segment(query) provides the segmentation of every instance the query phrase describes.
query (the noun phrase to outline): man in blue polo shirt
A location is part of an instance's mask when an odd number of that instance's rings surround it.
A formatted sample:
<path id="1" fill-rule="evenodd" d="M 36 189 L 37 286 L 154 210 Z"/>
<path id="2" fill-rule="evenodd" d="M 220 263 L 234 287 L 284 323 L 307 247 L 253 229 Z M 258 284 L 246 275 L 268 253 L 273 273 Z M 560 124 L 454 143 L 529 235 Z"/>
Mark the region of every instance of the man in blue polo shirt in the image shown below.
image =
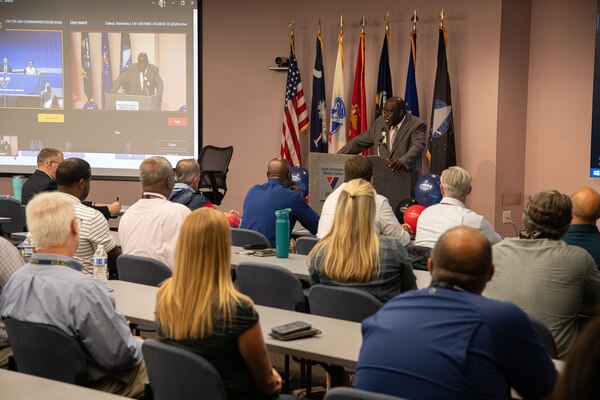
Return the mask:
<path id="1" fill-rule="evenodd" d="M 510 399 L 510 387 L 515 388 L 523 398 L 542 398 L 552 393 L 557 377 L 556 371 L 527 315 L 513 304 L 485 298 L 480 295 L 494 272 L 490 242 L 477 230 L 464 226 L 451 228 L 439 238 L 428 261 L 428 267 L 432 275 L 432 282 L 429 288 L 402 294 L 389 301 L 378 313 L 362 322 L 363 342 L 359 357 L 355 385 L 361 389 L 408 398 L 467 399 Z"/>
<path id="2" fill-rule="evenodd" d="M 267 174 L 268 180 L 265 184 L 256 185 L 249 190 L 244 201 L 241 228 L 258 231 L 268 238 L 272 247 L 275 247 L 275 211 L 287 208 L 291 208 L 290 219 L 290 230 L 298 220 L 308 231 L 315 235 L 318 230 L 319 215 L 308 206 L 301 192 L 290 188 L 292 182 L 288 162 L 281 158 L 275 158 L 269 162 Z"/>

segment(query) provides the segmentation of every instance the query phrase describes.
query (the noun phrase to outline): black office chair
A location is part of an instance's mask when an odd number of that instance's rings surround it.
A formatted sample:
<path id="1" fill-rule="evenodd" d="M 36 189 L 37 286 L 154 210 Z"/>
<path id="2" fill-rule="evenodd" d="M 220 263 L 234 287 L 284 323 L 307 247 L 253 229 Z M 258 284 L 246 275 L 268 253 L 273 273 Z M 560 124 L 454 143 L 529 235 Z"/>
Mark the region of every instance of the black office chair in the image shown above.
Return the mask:
<path id="1" fill-rule="evenodd" d="M 297 254 L 308 255 L 314 246 L 318 243 L 319 239 L 315 237 L 307 236 L 301 236 L 296 239 L 296 252 Z"/>
<path id="2" fill-rule="evenodd" d="M 398 397 L 390 395 L 378 393 L 347 387 L 335 387 L 328 391 L 323 400 L 403 400 L 403 398 Z"/>
<path id="3" fill-rule="evenodd" d="M 21 205 L 21 201 L 11 198 L 0 198 L 0 217 L 6 217 L 11 218 L 10 223 L 2 224 L 0 228 L 3 234 L 9 237 L 11 233 L 26 231 L 26 226 L 25 207 Z M 13 244 L 20 243 L 21 241 L 10 240 Z"/>
<path id="4" fill-rule="evenodd" d="M 152 258 L 137 256 L 123 254 L 117 258 L 117 268 L 119 280 L 157 287 L 165 280 L 172 276 L 172 270 L 168 268 L 165 264 L 158 260 Z"/>
<path id="5" fill-rule="evenodd" d="M 233 152 L 233 146 L 223 148 L 210 145 L 206 145 L 201 151 L 198 161 L 201 170 L 199 186 L 198 188 L 213 204 L 220 205 L 227 191 L 226 179 L 229 166 Z M 201 190 L 203 189 L 211 189 L 209 190 Z"/>
<path id="6" fill-rule="evenodd" d="M 431 253 L 431 248 L 409 244 L 406 248 L 409 258 L 414 269 L 419 270 L 428 271 L 427 261 Z"/>
<path id="7" fill-rule="evenodd" d="M 320 285 L 311 286 L 308 296 L 311 314 L 357 322 L 361 322 L 366 318 L 376 313 L 382 305 L 375 297 L 359 289 L 338 286 Z"/>
<path id="8" fill-rule="evenodd" d="M 21 321 L 9 318 L 4 321 L 18 371 L 23 373 L 82 386 L 86 386 L 88 382 L 87 366 L 84 351 L 78 340 L 56 327 L 48 325 Z"/>
<path id="9" fill-rule="evenodd" d="M 555 341 L 548 327 L 542 322 L 535 317 L 529 316 L 530 321 L 538 333 L 539 337 L 547 352 L 549 357 L 553 359 L 558 359 L 558 353 Z"/>
<path id="10" fill-rule="evenodd" d="M 269 241 L 262 233 L 252 230 L 239 228 L 231 228 L 231 232 L 232 246 L 243 246 L 247 244 L 256 245 L 264 245 L 268 248 L 272 246 Z"/>
<path id="11" fill-rule="evenodd" d="M 195 400 L 201 398 L 219 400 L 226 400 L 226 394 L 222 380 L 216 369 L 205 359 L 199 355 L 187 350 L 151 339 L 146 339 L 142 346 L 142 350 L 155 400 L 169 400 L 173 399 L 184 400 Z"/>

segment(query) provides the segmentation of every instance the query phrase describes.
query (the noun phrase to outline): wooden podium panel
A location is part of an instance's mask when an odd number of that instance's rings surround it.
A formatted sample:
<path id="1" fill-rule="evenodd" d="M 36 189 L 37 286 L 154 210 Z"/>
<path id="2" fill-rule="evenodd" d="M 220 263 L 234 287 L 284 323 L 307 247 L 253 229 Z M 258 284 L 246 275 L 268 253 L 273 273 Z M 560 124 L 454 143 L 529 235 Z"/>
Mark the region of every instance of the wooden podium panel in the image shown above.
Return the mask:
<path id="1" fill-rule="evenodd" d="M 161 104 L 158 100 L 158 96 L 133 95 L 118 93 L 107 93 L 105 95 L 105 110 L 132 111 L 145 110 L 160 111 L 161 109 Z"/>
<path id="2" fill-rule="evenodd" d="M 309 205 L 319 214 L 326 197 L 344 182 L 344 165 L 347 159 L 356 155 L 316 153 L 310 152 L 309 157 Z M 410 197 L 411 193 L 411 174 L 407 171 L 403 169 L 399 171 L 391 171 L 388 166 L 388 160 L 378 156 L 368 156 L 374 164 L 374 177 L 373 181 L 374 187 L 377 193 L 387 197 L 393 210 L 402 199 Z"/>

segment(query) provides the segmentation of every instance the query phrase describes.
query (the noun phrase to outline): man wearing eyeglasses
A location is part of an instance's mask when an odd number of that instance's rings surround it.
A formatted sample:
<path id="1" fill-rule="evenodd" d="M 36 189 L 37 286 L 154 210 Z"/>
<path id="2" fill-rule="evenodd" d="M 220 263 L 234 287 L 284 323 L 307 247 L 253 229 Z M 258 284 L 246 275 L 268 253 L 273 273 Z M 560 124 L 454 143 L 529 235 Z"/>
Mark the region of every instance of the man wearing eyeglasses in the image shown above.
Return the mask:
<path id="1" fill-rule="evenodd" d="M 22 204 L 26 205 L 31 199 L 37 193 L 57 190 L 57 184 L 55 178 L 57 168 L 64 159 L 63 153 L 57 149 L 51 148 L 44 148 L 38 153 L 37 160 L 37 164 L 38 168 L 35 171 L 24 184 L 22 190 Z"/>

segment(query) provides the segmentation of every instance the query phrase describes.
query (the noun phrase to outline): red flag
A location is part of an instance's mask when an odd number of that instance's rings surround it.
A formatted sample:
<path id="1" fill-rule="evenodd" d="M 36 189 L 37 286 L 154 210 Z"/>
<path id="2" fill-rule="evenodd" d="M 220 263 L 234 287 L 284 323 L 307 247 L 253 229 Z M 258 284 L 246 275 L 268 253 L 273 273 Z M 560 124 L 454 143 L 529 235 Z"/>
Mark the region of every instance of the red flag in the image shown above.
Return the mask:
<path id="1" fill-rule="evenodd" d="M 363 31 L 360 36 L 359 46 L 356 65 L 352 102 L 352 108 L 350 120 L 351 121 L 350 126 L 349 139 L 353 138 L 367 129 L 367 110 L 365 84 L 365 34 Z M 367 155 L 369 151 L 365 150 L 361 153 Z"/>
<path id="2" fill-rule="evenodd" d="M 294 45 L 294 39 L 292 35 L 289 63 L 284 109 L 281 145 L 280 151 L 281 157 L 287 160 L 291 166 L 301 166 L 301 155 L 299 139 L 299 133 L 307 129 L 309 124 L 308 114 L 303 91 L 300 74 L 295 56 Z"/>

